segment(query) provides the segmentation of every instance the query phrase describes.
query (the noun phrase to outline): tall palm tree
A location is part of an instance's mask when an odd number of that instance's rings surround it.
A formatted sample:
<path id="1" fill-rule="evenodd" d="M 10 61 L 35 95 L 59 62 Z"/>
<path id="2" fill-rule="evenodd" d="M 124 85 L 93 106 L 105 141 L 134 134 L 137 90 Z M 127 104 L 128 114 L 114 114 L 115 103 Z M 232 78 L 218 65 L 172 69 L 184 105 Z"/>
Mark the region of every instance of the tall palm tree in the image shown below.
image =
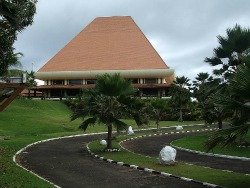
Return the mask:
<path id="1" fill-rule="evenodd" d="M 220 130 L 222 127 L 222 120 L 226 117 L 228 113 L 223 109 L 219 107 L 214 105 L 213 100 L 211 100 L 211 98 L 215 93 L 224 92 L 223 87 L 224 89 L 224 84 L 222 84 L 220 79 L 216 78 L 214 78 L 207 73 L 199 73 L 193 82 L 193 86 L 192 91 L 193 89 L 193 95 L 197 100 L 202 113 L 202 118 L 206 121 L 204 122 L 210 124 L 214 122 L 218 122 L 218 126 Z"/>
<path id="2" fill-rule="evenodd" d="M 250 125 L 249 123 L 250 115 L 249 117 L 250 111 L 250 73 L 249 75 L 250 69 L 250 55 L 242 59 L 242 63 L 237 69 L 235 73 L 229 81 L 228 90 L 229 90 L 228 95 L 218 94 L 214 95 L 213 99 L 216 106 L 218 106 L 224 109 L 229 109 L 234 111 L 232 119 L 232 127 L 228 129 L 219 131 L 211 136 L 206 143 L 208 150 L 212 149 L 214 147 L 219 144 L 221 144 L 224 146 L 237 142 L 242 142 L 249 129 Z"/>
<path id="3" fill-rule="evenodd" d="M 174 81 L 174 85 L 172 86 L 170 90 L 171 100 L 170 100 L 172 104 L 175 108 L 179 110 L 179 121 L 183 122 L 183 111 L 187 106 L 187 105 L 191 100 L 191 94 L 188 88 L 190 85 L 189 80 L 187 77 L 181 76 L 183 77 L 176 77 L 176 80 Z"/>
<path id="4" fill-rule="evenodd" d="M 94 124 L 98 122 L 106 125 L 108 129 L 107 145 L 107 149 L 112 149 L 112 130 L 114 125 L 119 129 L 124 129 L 128 125 L 119 119 L 128 116 L 128 112 L 127 105 L 121 101 L 126 101 L 126 97 L 128 97 L 134 93 L 134 91 L 130 83 L 124 79 L 119 76 L 121 75 L 117 74 L 111 75 L 105 74 L 98 77 L 97 78 L 96 86 L 94 90 L 89 90 L 85 91 L 82 98 L 75 108 L 71 119 L 73 120 L 80 117 L 83 118 L 83 122 L 81 123 L 80 128 L 86 130 L 89 125 Z"/>
<path id="5" fill-rule="evenodd" d="M 205 61 L 206 62 L 213 66 L 218 66 L 219 64 L 219 68 L 215 69 L 214 70 L 214 74 L 218 75 L 222 75 L 224 78 L 228 79 L 236 70 L 239 65 L 242 64 L 242 58 L 248 54 L 249 54 L 250 46 L 250 29 L 248 28 L 243 28 L 239 25 L 235 25 L 235 27 L 231 29 L 231 28 L 227 29 L 226 32 L 227 35 L 224 37 L 219 35 L 217 38 L 218 38 L 219 46 L 216 48 L 214 48 L 214 56 L 210 58 L 206 58 Z"/>

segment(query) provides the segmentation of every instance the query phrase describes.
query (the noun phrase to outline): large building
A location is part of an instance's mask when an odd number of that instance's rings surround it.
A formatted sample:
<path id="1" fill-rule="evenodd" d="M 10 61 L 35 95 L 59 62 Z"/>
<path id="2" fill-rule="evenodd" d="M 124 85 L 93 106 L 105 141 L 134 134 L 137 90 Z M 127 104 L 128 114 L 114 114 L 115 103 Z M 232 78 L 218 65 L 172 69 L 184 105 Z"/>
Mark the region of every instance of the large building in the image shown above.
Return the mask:
<path id="1" fill-rule="evenodd" d="M 95 19 L 87 26 L 74 38 L 52 58 L 35 74 L 36 78 L 45 81 L 45 85 L 39 86 L 34 89 L 43 91 L 46 97 L 60 97 L 75 96 L 83 88 L 93 88 L 96 80 L 96 76 L 107 73 L 109 74 L 118 73 L 126 79 L 130 79 L 133 85 L 141 96 L 165 96 L 174 78 L 174 71 L 168 67 L 139 28 L 131 17 L 127 16 L 117 16 L 113 17 L 100 17 Z"/>

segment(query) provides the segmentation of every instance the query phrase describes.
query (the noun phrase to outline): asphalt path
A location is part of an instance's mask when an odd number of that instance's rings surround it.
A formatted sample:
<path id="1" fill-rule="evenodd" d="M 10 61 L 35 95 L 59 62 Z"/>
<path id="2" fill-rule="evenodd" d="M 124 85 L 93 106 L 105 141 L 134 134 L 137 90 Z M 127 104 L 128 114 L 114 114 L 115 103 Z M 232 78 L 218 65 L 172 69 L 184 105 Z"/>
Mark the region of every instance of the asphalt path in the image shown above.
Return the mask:
<path id="1" fill-rule="evenodd" d="M 176 160 L 198 165 L 203 166 L 209 167 L 217 169 L 227 170 L 237 172 L 250 174 L 250 161 L 244 161 L 237 159 L 230 159 L 210 156 L 202 155 L 186 151 L 178 150 L 177 148 L 177 153 Z M 148 137 L 144 137 L 139 139 L 135 139 L 130 141 L 122 142 L 122 146 L 136 153 L 137 153 L 153 157 L 158 157 L 160 151 L 164 146 L 169 145 L 172 141 L 189 135 L 194 135 L 198 133 L 184 133 L 182 134 L 172 134 L 157 136 Z"/>
<path id="2" fill-rule="evenodd" d="M 55 140 L 38 144 L 28 148 L 18 156 L 18 163 L 42 177 L 61 187 L 68 187 L 72 188 L 83 187 L 125 187 L 166 187 L 170 188 L 175 187 L 202 187 L 202 185 L 191 182 L 183 181 L 175 178 L 156 175 L 146 172 L 110 163 L 105 162 L 95 158 L 88 153 L 86 149 L 86 143 L 87 143 L 98 138 L 105 138 L 107 135 L 94 135 L 92 136 L 85 136 Z"/>

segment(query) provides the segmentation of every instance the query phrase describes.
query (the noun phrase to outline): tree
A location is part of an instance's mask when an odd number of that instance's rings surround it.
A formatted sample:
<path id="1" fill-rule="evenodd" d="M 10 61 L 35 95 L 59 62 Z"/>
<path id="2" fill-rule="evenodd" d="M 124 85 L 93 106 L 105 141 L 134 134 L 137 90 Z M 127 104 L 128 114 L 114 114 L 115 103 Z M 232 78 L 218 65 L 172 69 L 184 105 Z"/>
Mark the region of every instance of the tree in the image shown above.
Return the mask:
<path id="1" fill-rule="evenodd" d="M 166 115 L 167 110 L 168 112 L 168 105 L 167 101 L 161 98 L 157 98 L 150 100 L 150 103 L 152 107 L 152 114 L 151 118 L 153 118 L 154 119 L 157 126 L 157 131 L 159 128 L 159 123 Z"/>
<path id="2" fill-rule="evenodd" d="M 171 98 L 170 102 L 171 102 L 174 108 L 179 110 L 179 121 L 183 122 L 183 111 L 186 107 L 187 109 L 187 105 L 191 100 L 191 94 L 188 88 L 189 85 L 190 87 L 189 80 L 187 77 L 181 76 L 183 77 L 176 77 L 176 81 L 175 79 L 174 84 L 171 88 L 170 91 Z"/>
<path id="3" fill-rule="evenodd" d="M 242 58 L 242 64 L 238 66 L 238 67 L 234 75 L 232 75 L 227 88 L 228 90 L 228 95 L 218 94 L 214 95 L 213 100 L 216 106 L 226 109 L 233 110 L 233 114 L 231 123 L 231 127 L 227 129 L 219 131 L 209 137 L 205 144 L 208 150 L 210 150 L 216 146 L 216 145 L 221 144 L 222 146 L 226 146 L 235 143 L 241 144 L 244 142 L 244 138 L 248 131 L 250 126 L 249 122 L 250 116 L 249 117 L 250 111 L 250 73 L 249 75 L 250 69 L 250 56 Z"/>
<path id="4" fill-rule="evenodd" d="M 221 79 L 217 78 L 214 78 L 207 73 L 199 73 L 193 82 L 193 88 L 192 86 L 193 94 L 193 95 L 197 100 L 202 113 L 202 119 L 204 119 L 206 123 L 210 124 L 217 121 L 219 129 L 223 128 L 222 127 L 222 123 L 223 119 L 227 117 L 228 113 L 225 109 L 219 107 L 214 105 L 214 103 L 212 99 L 213 94 L 225 93 L 225 89 L 222 88 L 226 87 L 224 83 L 221 83 Z"/>
<path id="5" fill-rule="evenodd" d="M 108 150 L 112 148 L 112 129 L 114 125 L 119 129 L 124 129 L 128 125 L 119 119 L 127 116 L 129 111 L 126 104 L 124 102 L 128 98 L 134 93 L 134 91 L 130 83 L 124 79 L 119 76 L 121 75 L 117 74 L 112 75 L 104 74 L 105 75 L 98 76 L 95 89 L 85 91 L 80 102 L 76 106 L 73 111 L 72 120 L 80 117 L 83 118 L 83 122 L 81 123 L 80 128 L 86 130 L 89 125 L 94 124 L 98 122 L 106 125 L 108 129 L 107 146 Z"/>
<path id="6" fill-rule="evenodd" d="M 226 30 L 226 34 L 228 34 L 224 37 L 219 35 L 217 38 L 220 45 L 216 48 L 214 48 L 214 56 L 210 58 L 207 58 L 204 60 L 212 66 L 219 66 L 219 68 L 218 69 L 214 69 L 213 74 L 223 76 L 226 80 L 235 72 L 238 66 L 242 64 L 242 58 L 243 58 L 250 53 L 250 29 L 248 28 L 242 28 L 240 25 L 236 25 L 233 29 L 230 28 Z"/>
<path id="7" fill-rule="evenodd" d="M 22 54 L 20 53 L 16 53 L 15 54 L 13 45 L 17 37 L 18 32 L 20 32 L 28 26 L 32 24 L 33 20 L 33 17 L 35 13 L 36 9 L 35 5 L 37 1 L 35 0 L 0 0 L 0 76 L 3 76 L 7 74 L 7 71 L 10 66 L 16 65 L 19 63 L 19 59 Z"/>

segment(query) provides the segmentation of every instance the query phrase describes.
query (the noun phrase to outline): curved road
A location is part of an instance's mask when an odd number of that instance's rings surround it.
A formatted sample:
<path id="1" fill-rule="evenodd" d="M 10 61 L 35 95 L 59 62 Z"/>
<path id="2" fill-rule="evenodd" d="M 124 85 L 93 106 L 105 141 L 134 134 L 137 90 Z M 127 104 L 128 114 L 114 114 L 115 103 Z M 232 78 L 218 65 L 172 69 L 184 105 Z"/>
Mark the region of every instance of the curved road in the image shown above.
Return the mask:
<path id="1" fill-rule="evenodd" d="M 17 159 L 21 165 L 61 187 L 104 187 L 179 187 L 202 187 L 202 186 L 192 182 L 188 182 L 177 179 L 176 178 L 166 177 L 145 172 L 109 163 L 94 158 L 86 151 L 86 143 L 98 138 L 104 137 L 104 135 L 96 135 L 94 136 L 84 136 L 72 138 L 65 138 L 42 143 L 30 147 L 20 154 Z"/>
<path id="2" fill-rule="evenodd" d="M 218 169 L 228 170 L 236 172 L 245 173 L 250 173 L 250 161 L 245 161 L 234 159 L 230 159 L 208 156 L 202 155 L 180 150 L 177 149 L 177 153 L 176 160 L 199 165 L 201 166 L 205 166 Z M 159 153 L 159 152 L 164 146 L 169 145 L 174 140 L 184 137 L 184 136 L 198 134 L 196 133 L 185 133 L 183 134 L 171 134 L 159 136 L 145 137 L 128 141 L 122 143 L 123 147 L 124 147 L 136 153 L 137 153 L 153 157 L 158 157 Z"/>

